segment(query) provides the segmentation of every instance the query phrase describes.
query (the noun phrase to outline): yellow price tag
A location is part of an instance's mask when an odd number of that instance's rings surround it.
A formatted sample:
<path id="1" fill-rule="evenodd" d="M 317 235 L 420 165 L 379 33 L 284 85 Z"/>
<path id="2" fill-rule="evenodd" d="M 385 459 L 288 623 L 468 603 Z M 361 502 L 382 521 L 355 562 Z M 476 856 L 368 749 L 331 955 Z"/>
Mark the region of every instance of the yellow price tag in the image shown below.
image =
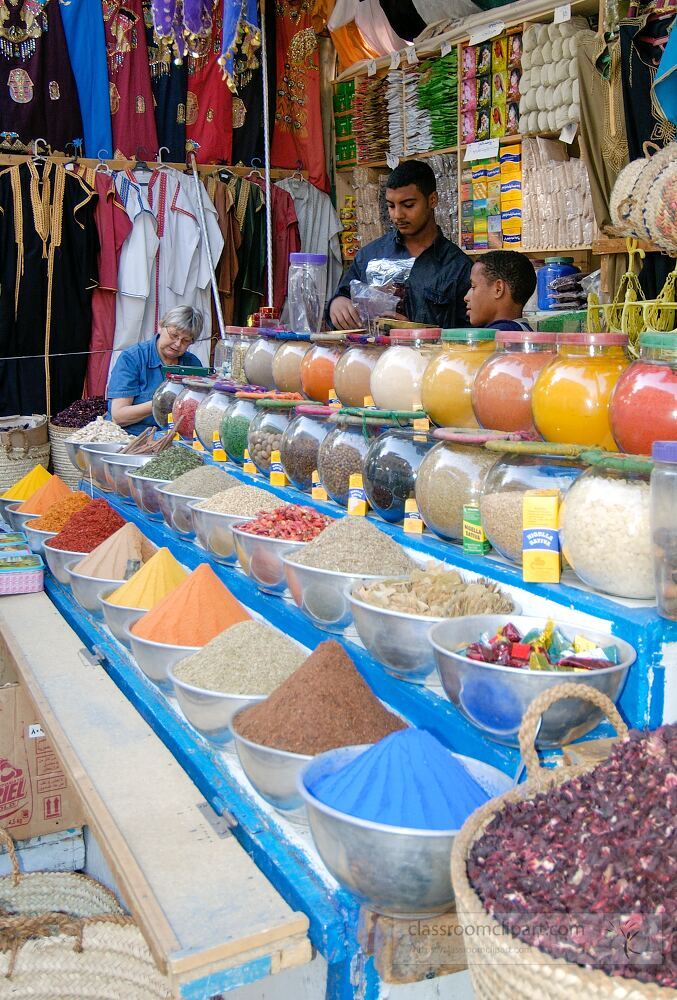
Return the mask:
<path id="1" fill-rule="evenodd" d="M 192 448 L 200 453 L 205 451 L 204 447 L 198 438 L 195 428 L 193 431 L 193 435 Z"/>
<path id="2" fill-rule="evenodd" d="M 350 476 L 349 481 L 348 514 L 358 516 L 366 516 L 368 509 L 368 504 L 366 494 L 363 483 L 363 478 L 362 474 L 357 473 Z"/>
<path id="3" fill-rule="evenodd" d="M 405 512 L 403 525 L 404 533 L 411 534 L 422 534 L 424 529 L 424 524 L 421 517 L 416 500 L 412 498 L 405 500 Z"/>
<path id="4" fill-rule="evenodd" d="M 244 472 L 252 475 L 256 475 L 258 471 L 255 465 L 251 460 L 249 450 L 245 448 L 244 453 L 244 459 L 243 470 Z"/>
<path id="5" fill-rule="evenodd" d="M 364 397 L 363 405 L 365 408 L 370 407 L 375 407 L 375 403 L 373 398 L 370 394 Z"/>
<path id="6" fill-rule="evenodd" d="M 334 388 L 330 388 L 328 395 L 328 407 L 335 409 L 340 409 L 342 405 L 338 398 Z"/>
<path id="7" fill-rule="evenodd" d="M 312 482 L 311 495 L 312 499 L 323 501 L 328 500 L 328 495 L 321 483 L 318 471 L 314 470 L 312 474 L 311 481 Z"/>
<path id="8" fill-rule="evenodd" d="M 168 419 L 167 426 L 169 430 L 174 429 L 174 424 L 173 413 L 170 412 L 168 415 Z M 181 442 L 180 435 L 174 434 L 173 441 Z"/>
<path id="9" fill-rule="evenodd" d="M 221 444 L 219 433 L 218 431 L 214 431 L 212 435 L 213 444 L 212 457 L 216 462 L 224 462 L 228 461 L 228 457 Z"/>
<path id="10" fill-rule="evenodd" d="M 421 418 L 413 419 L 413 430 L 419 432 L 425 432 L 429 431 L 430 427 L 430 420 L 426 417 Z"/>
<path id="11" fill-rule="evenodd" d="M 281 456 L 279 450 L 271 451 L 270 462 L 269 479 L 270 485 L 282 487 L 289 485 L 289 482 L 285 473 L 281 460 Z"/>

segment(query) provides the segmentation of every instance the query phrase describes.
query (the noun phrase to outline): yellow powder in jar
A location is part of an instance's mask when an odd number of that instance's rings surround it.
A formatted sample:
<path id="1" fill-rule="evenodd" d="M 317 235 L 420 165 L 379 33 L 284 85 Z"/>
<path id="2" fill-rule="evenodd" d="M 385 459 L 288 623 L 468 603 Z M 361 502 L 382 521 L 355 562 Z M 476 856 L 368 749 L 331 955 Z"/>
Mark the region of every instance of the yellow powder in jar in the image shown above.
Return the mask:
<path id="1" fill-rule="evenodd" d="M 157 552 L 157 548 L 133 523 L 126 523 L 123 527 L 110 536 L 94 549 L 74 567 L 75 571 L 84 575 L 109 580 L 125 580 L 130 577 Z"/>
<path id="2" fill-rule="evenodd" d="M 188 571 L 183 568 L 167 548 L 161 548 L 127 581 L 115 590 L 107 599 L 111 603 L 121 607 L 140 608 L 150 610 L 181 584 L 188 577 Z"/>
<path id="3" fill-rule="evenodd" d="M 30 497 L 41 487 L 52 478 L 51 475 L 42 465 L 38 464 L 18 481 L 2 495 L 2 499 L 11 499 L 18 502 L 26 500 Z"/>

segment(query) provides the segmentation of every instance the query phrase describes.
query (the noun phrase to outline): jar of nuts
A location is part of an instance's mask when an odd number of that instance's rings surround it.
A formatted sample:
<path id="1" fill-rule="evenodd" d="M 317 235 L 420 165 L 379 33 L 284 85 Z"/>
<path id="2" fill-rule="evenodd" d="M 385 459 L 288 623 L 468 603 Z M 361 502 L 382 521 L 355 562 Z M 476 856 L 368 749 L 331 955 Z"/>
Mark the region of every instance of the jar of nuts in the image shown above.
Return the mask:
<path id="1" fill-rule="evenodd" d="M 347 507 L 349 495 L 350 475 L 363 473 L 363 463 L 371 442 L 387 429 L 393 426 L 393 420 L 371 409 L 355 408 L 339 411 L 329 418 L 329 422 L 335 424 L 334 428 L 323 440 L 318 453 L 318 470 L 321 483 L 330 498 L 342 506 Z"/>
<path id="2" fill-rule="evenodd" d="M 319 450 L 322 442 L 329 432 L 334 429 L 335 424 L 328 422 L 328 418 L 336 411 L 330 407 L 314 404 L 301 404 L 296 409 L 295 414 L 284 431 L 281 447 L 281 459 L 284 470 L 291 484 L 298 489 L 310 493 L 312 486 L 312 476 L 314 471 L 318 469 Z"/>
<path id="3" fill-rule="evenodd" d="M 267 475 L 270 470 L 272 452 L 281 450 L 283 434 L 293 414 L 297 404 L 297 400 L 261 399 L 256 402 L 257 412 L 249 426 L 247 437 L 247 445 L 250 457 L 261 474 Z"/>

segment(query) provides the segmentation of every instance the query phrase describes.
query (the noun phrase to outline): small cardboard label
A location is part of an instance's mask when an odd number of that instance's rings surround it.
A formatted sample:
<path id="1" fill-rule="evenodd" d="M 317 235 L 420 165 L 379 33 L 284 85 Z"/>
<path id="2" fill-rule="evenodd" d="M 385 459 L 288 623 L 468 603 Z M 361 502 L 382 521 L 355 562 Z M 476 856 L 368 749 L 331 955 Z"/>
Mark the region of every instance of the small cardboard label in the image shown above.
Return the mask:
<path id="1" fill-rule="evenodd" d="M 388 167 L 392 170 L 396 168 L 400 162 L 399 157 L 391 152 L 386 153 L 386 163 Z"/>
<path id="2" fill-rule="evenodd" d="M 555 24 L 563 23 L 571 19 L 571 3 L 566 3 L 555 8 L 553 20 Z"/>
<path id="3" fill-rule="evenodd" d="M 368 509 L 368 504 L 366 494 L 363 483 L 363 476 L 359 473 L 355 473 L 350 476 L 349 483 L 348 514 L 356 516 L 366 516 Z"/>
<path id="4" fill-rule="evenodd" d="M 419 61 L 414 44 L 406 47 L 405 52 L 407 61 L 409 65 L 416 65 Z"/>
<path id="5" fill-rule="evenodd" d="M 201 452 L 205 451 L 204 447 L 198 438 L 196 430 L 193 430 L 193 435 L 192 448 L 196 451 Z"/>
<path id="6" fill-rule="evenodd" d="M 312 481 L 311 494 L 312 499 L 324 501 L 328 500 L 328 495 L 321 483 L 318 470 L 314 470 L 311 477 Z"/>
<path id="7" fill-rule="evenodd" d="M 174 424 L 173 413 L 171 412 L 168 414 L 167 427 L 168 430 L 172 430 L 174 428 Z M 173 441 L 177 442 L 181 442 L 180 434 L 174 434 Z"/>
<path id="8" fill-rule="evenodd" d="M 578 125 L 576 122 L 570 122 L 562 128 L 559 136 L 559 140 L 567 144 L 572 144 L 577 133 Z"/>
<path id="9" fill-rule="evenodd" d="M 334 388 L 333 387 L 329 390 L 328 397 L 328 406 L 334 409 L 340 409 L 342 405 L 338 397 Z"/>
<path id="10" fill-rule="evenodd" d="M 376 75 L 377 70 L 376 59 L 370 59 L 367 64 L 367 76 L 372 77 Z"/>
<path id="11" fill-rule="evenodd" d="M 45 735 L 40 724 L 36 723 L 28 725 L 28 737 L 31 739 L 41 738 Z"/>
<path id="12" fill-rule="evenodd" d="M 424 529 L 424 524 L 420 514 L 416 500 L 412 498 L 405 500 L 405 511 L 403 525 L 404 533 L 409 534 L 422 534 Z"/>
<path id="13" fill-rule="evenodd" d="M 247 473 L 252 475 L 256 475 L 258 471 L 255 465 L 251 460 L 249 450 L 245 448 L 244 453 L 244 458 L 243 471 Z"/>
<path id="14" fill-rule="evenodd" d="M 449 41 L 447 41 L 442 44 L 440 52 L 440 57 L 443 58 L 451 53 L 452 49 L 452 43 Z"/>
<path id="15" fill-rule="evenodd" d="M 389 68 L 392 70 L 399 68 L 401 60 L 401 55 L 399 51 L 393 51 L 391 54 Z"/>
<path id="16" fill-rule="evenodd" d="M 499 152 L 500 144 L 498 138 L 493 138 L 471 143 L 467 146 L 464 157 L 464 161 L 469 162 L 474 162 L 480 160 L 497 158 Z"/>
<path id="17" fill-rule="evenodd" d="M 470 46 L 475 46 L 500 34 L 505 30 L 505 22 L 501 20 L 497 20 L 477 29 L 475 32 L 470 34 L 468 44 Z"/>
<path id="18" fill-rule="evenodd" d="M 363 406 L 366 408 L 371 408 L 375 407 L 374 398 L 370 395 L 364 396 Z"/>
<path id="19" fill-rule="evenodd" d="M 275 486 L 284 487 L 290 485 L 282 465 L 280 452 L 277 450 L 271 453 L 269 476 L 270 485 Z"/>
<path id="20" fill-rule="evenodd" d="M 224 462 L 228 461 L 228 457 L 221 444 L 219 433 L 218 431 L 214 431 L 212 436 L 213 444 L 212 457 L 215 462 Z"/>
<path id="21" fill-rule="evenodd" d="M 413 424 L 412 426 L 414 431 L 425 432 L 429 431 L 430 427 L 430 421 L 428 417 L 423 417 L 421 418 L 417 418 L 413 420 Z"/>
<path id="22" fill-rule="evenodd" d="M 481 522 L 480 511 L 478 504 L 466 504 L 463 509 L 463 548 L 465 552 L 476 554 L 485 554 L 490 551 L 491 547 Z"/>

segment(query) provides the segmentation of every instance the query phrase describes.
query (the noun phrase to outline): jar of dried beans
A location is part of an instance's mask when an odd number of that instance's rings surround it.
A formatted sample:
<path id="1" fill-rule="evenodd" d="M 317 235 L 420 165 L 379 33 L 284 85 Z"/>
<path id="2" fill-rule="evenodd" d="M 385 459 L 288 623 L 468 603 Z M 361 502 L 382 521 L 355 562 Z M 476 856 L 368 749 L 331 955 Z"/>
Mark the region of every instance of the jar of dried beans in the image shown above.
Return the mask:
<path id="1" fill-rule="evenodd" d="M 331 407 L 311 404 L 301 404 L 296 407 L 294 416 L 289 422 L 284 431 L 280 448 L 282 465 L 291 484 L 305 492 L 310 492 L 312 487 L 312 475 L 318 468 L 319 451 L 321 443 L 335 424 L 329 423 L 328 418 L 336 412 Z"/>
<path id="2" fill-rule="evenodd" d="M 371 394 L 377 407 L 387 410 L 412 410 L 421 408 L 422 404 L 421 392 L 424 373 L 430 361 L 439 351 L 440 328 L 428 329 L 392 329 L 390 335 L 390 345 L 377 361 L 371 374 L 370 382 Z"/>
<path id="3" fill-rule="evenodd" d="M 481 365 L 475 377 L 471 392 L 473 412 L 480 426 L 491 429 L 507 431 L 534 431 L 531 402 L 531 395 L 537 375 L 555 357 L 556 339 L 553 333 L 522 331 L 497 331 L 495 338 L 496 349 Z"/>
<path id="4" fill-rule="evenodd" d="M 167 428 L 169 415 L 173 415 L 175 400 L 183 388 L 182 380 L 184 376 L 169 374 L 155 391 L 152 400 L 152 416 L 159 428 Z"/>
<path id="5" fill-rule="evenodd" d="M 668 441 L 677 439 L 677 338 L 675 334 L 645 333 L 640 336 L 640 356 L 620 377 L 611 396 L 610 411 L 611 426 L 616 443 L 621 451 L 645 455 L 650 454 L 653 443 L 659 440 Z"/>
<path id="6" fill-rule="evenodd" d="M 482 329 L 451 329 L 442 331 L 442 350 L 430 361 L 423 376 L 421 395 L 423 407 L 435 423 L 444 427 L 468 428 L 478 426 L 472 406 L 471 394 L 477 372 L 494 349 L 495 331 Z"/>
<path id="7" fill-rule="evenodd" d="M 261 474 L 268 475 L 271 463 L 271 454 L 276 451 L 280 452 L 283 434 L 294 412 L 296 402 L 288 400 L 262 399 L 256 402 L 257 412 L 249 426 L 247 438 L 247 445 L 251 459 Z"/>
<path id="8" fill-rule="evenodd" d="M 350 475 L 363 473 L 363 461 L 371 442 L 389 426 L 393 423 L 379 418 L 344 413 L 340 411 L 328 419 L 334 426 L 321 443 L 318 456 L 318 470 L 321 483 L 330 498 L 342 506 L 347 507 L 349 497 Z"/>
<path id="9" fill-rule="evenodd" d="M 206 378 L 183 378 L 183 389 L 177 396 L 174 402 L 173 417 L 175 425 L 180 436 L 187 440 L 192 440 L 197 409 L 213 388 L 215 380 Z"/>
<path id="10" fill-rule="evenodd" d="M 352 343 L 348 342 L 348 346 L 338 362 L 334 374 L 334 387 L 338 398 L 344 406 L 353 407 L 362 407 L 367 405 L 366 400 L 371 394 L 370 378 L 374 368 L 384 351 L 387 342 L 386 338 L 378 338 L 376 342 L 364 343 Z"/>
<path id="11" fill-rule="evenodd" d="M 415 498 L 415 488 L 418 471 L 423 460 L 436 443 L 429 433 L 414 430 L 410 428 L 392 428 L 385 431 L 370 444 L 363 462 L 364 486 L 370 506 L 384 519 L 391 522 L 398 522 L 404 519 L 406 501 Z"/>

